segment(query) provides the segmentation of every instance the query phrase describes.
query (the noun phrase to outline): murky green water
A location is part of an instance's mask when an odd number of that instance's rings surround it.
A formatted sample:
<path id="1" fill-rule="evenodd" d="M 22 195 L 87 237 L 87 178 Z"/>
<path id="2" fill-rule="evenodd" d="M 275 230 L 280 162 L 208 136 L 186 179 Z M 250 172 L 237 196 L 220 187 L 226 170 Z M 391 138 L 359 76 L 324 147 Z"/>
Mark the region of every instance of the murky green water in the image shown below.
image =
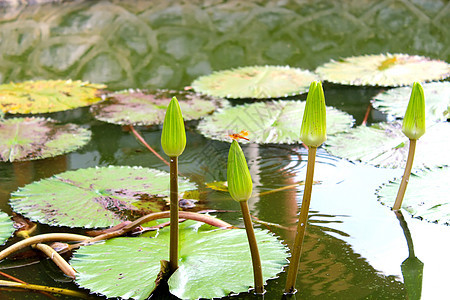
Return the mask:
<path id="1" fill-rule="evenodd" d="M 0 82 L 64 78 L 81 79 L 106 84 L 113 90 L 128 88 L 166 88 L 181 89 L 198 76 L 217 70 L 250 65 L 289 65 L 313 70 L 327 60 L 356 55 L 395 52 L 424 55 L 450 62 L 450 2 L 412 0 L 407 1 L 110 1 L 75 1 L 62 4 L 7 8 L 0 9 Z M 309 223 L 297 284 L 299 290 L 295 299 L 408 299 L 400 266 L 408 256 L 408 247 L 404 232 L 395 214 L 377 202 L 374 192 L 382 183 L 401 175 L 401 171 L 380 169 L 346 162 L 320 151 L 315 179 L 323 184 L 314 186 Z M 92 141 L 82 149 L 68 155 L 45 160 L 14 164 L 0 163 L 0 209 L 9 213 L 9 193 L 32 181 L 71 169 L 112 165 L 137 165 L 167 170 L 166 166 L 139 144 L 133 136 L 119 127 L 96 121 L 85 108 L 72 111 L 50 114 L 51 118 L 85 125 L 93 131 Z M 450 269 L 450 228 L 413 219 L 405 215 L 414 246 L 415 254 L 424 264 L 422 299 L 444 299 L 450 292 L 446 270 Z M 244 147 L 257 191 L 264 191 L 284 186 L 303 179 L 306 171 L 306 150 L 300 146 L 252 145 Z M 180 158 L 180 171 L 197 182 L 225 180 L 228 144 L 206 139 L 195 131 L 196 122 L 187 122 L 188 144 L 185 152 Z M 292 243 L 302 192 L 301 188 L 250 199 L 251 213 L 262 220 L 279 224 L 285 228 L 270 228 L 288 244 Z M 357 124 L 361 123 L 369 101 L 381 89 L 348 87 L 324 84 L 327 105 L 334 106 L 353 115 Z M 76 289 L 75 285 L 64 277 L 51 262 L 29 260 L 24 268 L 12 268 L 17 262 L 2 262 L 0 269 L 27 282 Z M 242 225 L 238 204 L 219 192 L 209 192 L 204 200 L 210 208 L 235 212 L 220 213 L 219 217 L 233 224 Z M 285 281 L 285 273 L 268 283 L 265 299 L 280 299 Z M 140 128 L 143 136 L 159 153 L 160 127 Z M 43 299 L 47 296 L 29 293 L 0 291 L 0 299 Z M 368 121 L 375 122 L 385 118 L 374 111 Z M 39 232 L 55 230 L 46 226 L 39 226 Z M 252 299 L 252 295 L 243 295 L 233 299 Z"/>

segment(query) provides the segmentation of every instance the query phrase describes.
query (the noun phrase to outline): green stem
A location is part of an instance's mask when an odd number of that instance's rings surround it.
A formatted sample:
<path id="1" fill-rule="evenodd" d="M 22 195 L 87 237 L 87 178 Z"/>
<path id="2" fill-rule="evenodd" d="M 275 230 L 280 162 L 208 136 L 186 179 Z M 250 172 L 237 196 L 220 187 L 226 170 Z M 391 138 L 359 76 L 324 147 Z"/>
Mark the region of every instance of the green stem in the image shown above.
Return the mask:
<path id="1" fill-rule="evenodd" d="M 178 267 L 178 238 L 179 234 L 178 227 L 179 217 L 178 206 L 178 157 L 170 157 L 170 246 L 169 265 L 172 272 L 174 272 Z"/>
<path id="2" fill-rule="evenodd" d="M 410 176 L 413 162 L 416 144 L 417 140 L 413 139 L 410 139 L 409 150 L 408 156 L 404 172 L 400 186 L 397 195 L 394 205 L 392 209 L 393 210 L 395 211 L 400 209 L 402 204 L 402 203 Z"/>
<path id="3" fill-rule="evenodd" d="M 264 294 L 264 284 L 263 280 L 261 262 L 255 235 L 247 201 L 240 201 L 240 204 L 244 222 L 249 244 L 252 260 L 253 270 L 254 276 L 255 294 Z"/>
<path id="4" fill-rule="evenodd" d="M 299 267 L 299 263 L 302 250 L 303 242 L 305 234 L 310 203 L 313 181 L 314 170 L 316 154 L 317 147 L 310 147 L 308 151 L 308 159 L 304 193 L 301 206 L 301 210 L 298 223 L 296 235 L 292 251 L 292 255 L 290 261 L 287 278 L 285 289 L 285 294 L 292 294 L 296 292 L 295 287 L 296 280 Z"/>

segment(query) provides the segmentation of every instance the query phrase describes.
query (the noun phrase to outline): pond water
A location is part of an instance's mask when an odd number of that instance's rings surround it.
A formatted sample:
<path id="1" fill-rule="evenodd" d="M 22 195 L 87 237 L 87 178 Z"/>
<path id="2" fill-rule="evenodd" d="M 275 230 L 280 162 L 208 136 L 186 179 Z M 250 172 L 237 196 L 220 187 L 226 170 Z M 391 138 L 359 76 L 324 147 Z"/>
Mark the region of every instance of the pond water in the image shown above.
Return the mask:
<path id="1" fill-rule="evenodd" d="M 390 53 L 418 54 L 450 62 L 450 2 L 444 1 L 287 1 L 72 1 L 64 3 L 0 8 L 0 83 L 33 79 L 50 79 L 69 78 L 107 84 L 109 89 L 139 88 L 148 89 L 161 88 L 182 89 L 199 76 L 218 70 L 251 65 L 288 65 L 312 70 L 331 59 L 367 54 Z M 374 191 L 381 185 L 402 174 L 401 170 L 383 169 L 346 161 L 330 155 L 319 149 L 315 179 L 322 183 L 313 187 L 310 215 L 297 283 L 296 299 L 407 299 L 401 266 L 413 247 L 415 256 L 423 262 L 422 299 L 444 299 L 450 292 L 447 273 L 450 268 L 450 227 L 432 224 L 404 215 L 409 231 L 391 210 L 378 202 Z M 61 121 L 80 124 L 92 130 L 93 136 L 89 144 L 76 152 L 50 159 L 19 163 L 0 163 L 0 210 L 11 213 L 8 201 L 10 193 L 30 182 L 69 170 L 98 166 L 119 165 L 141 166 L 167 170 L 167 166 L 137 142 L 134 136 L 120 127 L 95 120 L 86 108 L 45 115 Z M 301 145 L 264 145 L 248 144 L 244 148 L 257 192 L 267 191 L 305 180 L 307 152 Z M 178 163 L 182 174 L 199 183 L 226 180 L 225 166 L 229 144 L 207 139 L 196 131 L 197 122 L 187 122 L 188 144 Z M 293 240 L 302 192 L 301 187 L 249 199 L 250 212 L 261 220 L 281 225 L 269 228 L 290 246 Z M 31 283 L 77 289 L 50 261 L 29 259 L 19 269 L 16 262 L 1 262 L 0 270 Z M 327 105 L 336 107 L 353 115 L 358 125 L 362 121 L 370 99 L 382 89 L 324 84 Z M 237 226 L 243 226 L 238 204 L 223 193 L 206 190 L 204 201 L 208 208 L 228 211 L 216 214 L 221 218 Z M 282 273 L 279 278 L 268 281 L 266 299 L 281 299 L 287 274 Z M 146 141 L 162 154 L 160 142 L 161 126 L 139 128 Z M 43 299 L 48 297 L 35 293 L 0 291 L 0 299 Z M 51 228 L 40 224 L 37 232 L 70 231 L 66 228 Z M 373 110 L 368 122 L 378 122 L 386 117 Z M 253 295 L 245 294 L 232 299 L 253 299 Z"/>

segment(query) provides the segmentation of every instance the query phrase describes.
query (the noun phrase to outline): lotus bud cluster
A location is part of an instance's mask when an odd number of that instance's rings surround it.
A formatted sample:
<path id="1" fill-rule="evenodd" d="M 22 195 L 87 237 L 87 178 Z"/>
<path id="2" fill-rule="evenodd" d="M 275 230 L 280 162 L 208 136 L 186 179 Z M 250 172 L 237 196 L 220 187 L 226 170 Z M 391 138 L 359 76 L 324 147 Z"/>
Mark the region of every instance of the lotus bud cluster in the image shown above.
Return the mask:
<path id="1" fill-rule="evenodd" d="M 247 201 L 250 197 L 252 193 L 253 185 L 251 177 L 245 157 L 243 152 L 239 144 L 236 140 L 233 140 L 229 151 L 227 167 L 227 174 L 228 188 L 229 192 L 233 199 L 239 202 L 243 201 Z"/>
<path id="2" fill-rule="evenodd" d="M 420 83 L 415 82 L 413 86 L 410 98 L 404 118 L 402 128 L 402 132 L 410 139 L 418 140 L 425 132 L 425 102 L 423 89 Z"/>
<path id="3" fill-rule="evenodd" d="M 303 143 L 309 147 L 319 147 L 326 139 L 326 111 L 324 94 L 322 86 L 320 81 L 315 81 L 311 83 L 307 97 L 300 133 L 300 138 Z"/>
<path id="4" fill-rule="evenodd" d="M 186 135 L 185 131 L 184 122 L 179 104 L 177 98 L 173 97 L 167 109 L 163 125 L 163 128 L 161 138 L 161 144 L 164 151 L 169 157 L 177 157 L 181 155 L 185 148 L 186 144 Z"/>

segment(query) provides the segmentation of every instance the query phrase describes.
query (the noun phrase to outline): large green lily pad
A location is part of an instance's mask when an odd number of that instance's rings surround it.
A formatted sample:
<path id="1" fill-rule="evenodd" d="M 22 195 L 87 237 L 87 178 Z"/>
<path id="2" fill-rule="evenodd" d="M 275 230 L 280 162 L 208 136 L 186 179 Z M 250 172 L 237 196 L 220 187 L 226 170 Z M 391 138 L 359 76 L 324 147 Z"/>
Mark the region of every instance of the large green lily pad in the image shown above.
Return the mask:
<path id="1" fill-rule="evenodd" d="M 255 66 L 251 67 L 244 67 L 228 70 L 218 71 L 208 75 L 200 77 L 192 83 L 192 87 L 197 91 L 206 94 L 218 97 L 235 98 L 276 98 L 296 95 L 307 92 L 311 82 L 319 79 L 317 75 L 309 71 L 296 68 L 291 68 L 287 66 Z"/>
<path id="2" fill-rule="evenodd" d="M 96 118 L 106 122 L 123 125 L 150 125 L 163 123 L 166 111 L 172 97 L 176 96 L 179 101 L 184 120 L 194 120 L 210 114 L 218 108 L 229 105 L 228 101 L 196 93 L 184 91 L 179 91 L 159 90 L 151 93 L 140 91 L 129 90 L 115 93 L 109 95 L 110 101 L 100 103 L 91 107 L 91 111 Z"/>
<path id="3" fill-rule="evenodd" d="M 332 60 L 316 69 L 316 73 L 324 80 L 335 83 L 340 84 L 362 86 L 398 86 L 411 85 L 415 82 L 423 82 L 444 79 L 450 75 L 450 65 L 444 61 L 434 60 L 422 56 L 402 54 L 391 54 L 387 54 L 369 55 L 350 57 L 337 61 Z"/>
<path id="4" fill-rule="evenodd" d="M 136 167 L 123 167 L 111 166 L 109 167 L 81 169 L 74 171 L 68 171 L 27 185 L 12 193 L 10 203 L 13 209 L 31 220 L 51 225 L 88 228 L 105 227 L 116 225 L 126 220 L 132 220 L 145 214 L 162 210 L 166 208 L 166 202 L 163 198 L 169 196 L 169 173 L 153 169 Z M 180 177 L 179 184 L 179 192 L 196 189 L 196 185 Z"/>
<path id="5" fill-rule="evenodd" d="M 402 204 L 402 208 L 409 212 L 412 216 L 432 222 L 440 224 L 450 225 L 450 195 L 448 192 L 450 173 L 450 167 L 445 167 L 422 171 L 416 174 L 411 174 Z M 380 202 L 385 205 L 392 207 L 395 201 L 401 178 L 382 186 L 377 192 Z"/>
<path id="6" fill-rule="evenodd" d="M 422 84 L 424 92 L 426 110 L 425 115 L 427 120 L 432 121 L 445 121 L 450 118 L 450 82 L 432 82 Z M 399 118 L 403 118 L 410 98 L 412 87 L 400 87 L 383 92 L 375 96 L 372 101 L 373 107 L 383 112 L 394 115 Z"/>
<path id="7" fill-rule="evenodd" d="M 54 120 L 42 118 L 13 118 L 9 119 L 0 119 L 0 161 L 7 162 L 33 160 L 51 157 L 63 154 L 77 149 L 85 145 L 90 140 L 91 134 L 89 130 L 73 124 L 58 125 Z"/>
<path id="8" fill-rule="evenodd" d="M 194 221 L 186 221 L 180 225 L 180 240 L 179 267 L 169 280 L 169 286 L 171 293 L 182 299 L 217 298 L 223 297 L 231 293 L 247 292 L 250 286 L 253 286 L 253 274 L 250 254 L 245 230 L 240 229 L 222 230 L 214 230 L 210 227 Z M 77 271 L 76 283 L 82 287 L 90 289 L 93 293 L 100 293 L 108 297 L 114 297 L 140 299 L 146 299 L 155 287 L 155 282 L 161 265 L 160 261 L 168 259 L 169 235 L 169 228 L 163 228 L 155 238 L 144 237 L 134 238 L 117 238 L 101 243 L 83 247 L 76 252 L 70 263 Z M 276 237 L 264 230 L 255 230 L 261 258 L 264 281 L 274 277 L 281 272 L 283 267 L 286 263 L 287 249 Z"/>
<path id="9" fill-rule="evenodd" d="M 251 142 L 263 144 L 268 143 L 285 143 L 289 144 L 299 142 L 301 122 L 305 105 L 305 101 L 278 101 L 259 102 L 227 108 L 217 112 L 201 121 L 198 127 L 201 133 L 207 137 L 223 141 L 231 141 L 229 133 L 238 133 L 246 129 L 249 133 L 248 137 Z M 331 107 L 327 107 L 327 134 L 330 135 L 347 130 L 353 125 L 353 118 L 348 114 Z"/>
<path id="10" fill-rule="evenodd" d="M 3 112 L 10 113 L 32 114 L 62 111 L 90 105 L 103 100 L 99 95 L 101 90 L 107 87 L 101 84 L 92 84 L 87 82 L 67 80 L 43 80 L 41 81 L 27 81 L 19 83 L 0 84 L 0 108 Z"/>
<path id="11" fill-rule="evenodd" d="M 352 129 L 348 132 L 329 137 L 325 144 L 325 149 L 333 155 L 355 161 L 360 161 L 377 166 L 395 168 L 404 168 L 405 167 L 409 146 L 409 139 L 401 132 L 401 123 L 380 123 L 369 126 L 360 126 Z M 426 133 L 417 142 L 414 160 L 413 167 L 417 169 L 448 165 L 448 145 L 450 145 L 450 124 L 446 122 L 441 123 L 436 123 L 428 127 Z"/>
<path id="12" fill-rule="evenodd" d="M 12 234 L 15 230 L 13 226 L 13 222 L 10 218 L 6 213 L 0 211 L 0 245 L 3 245 L 7 239 L 8 240 L 11 236 Z"/>

